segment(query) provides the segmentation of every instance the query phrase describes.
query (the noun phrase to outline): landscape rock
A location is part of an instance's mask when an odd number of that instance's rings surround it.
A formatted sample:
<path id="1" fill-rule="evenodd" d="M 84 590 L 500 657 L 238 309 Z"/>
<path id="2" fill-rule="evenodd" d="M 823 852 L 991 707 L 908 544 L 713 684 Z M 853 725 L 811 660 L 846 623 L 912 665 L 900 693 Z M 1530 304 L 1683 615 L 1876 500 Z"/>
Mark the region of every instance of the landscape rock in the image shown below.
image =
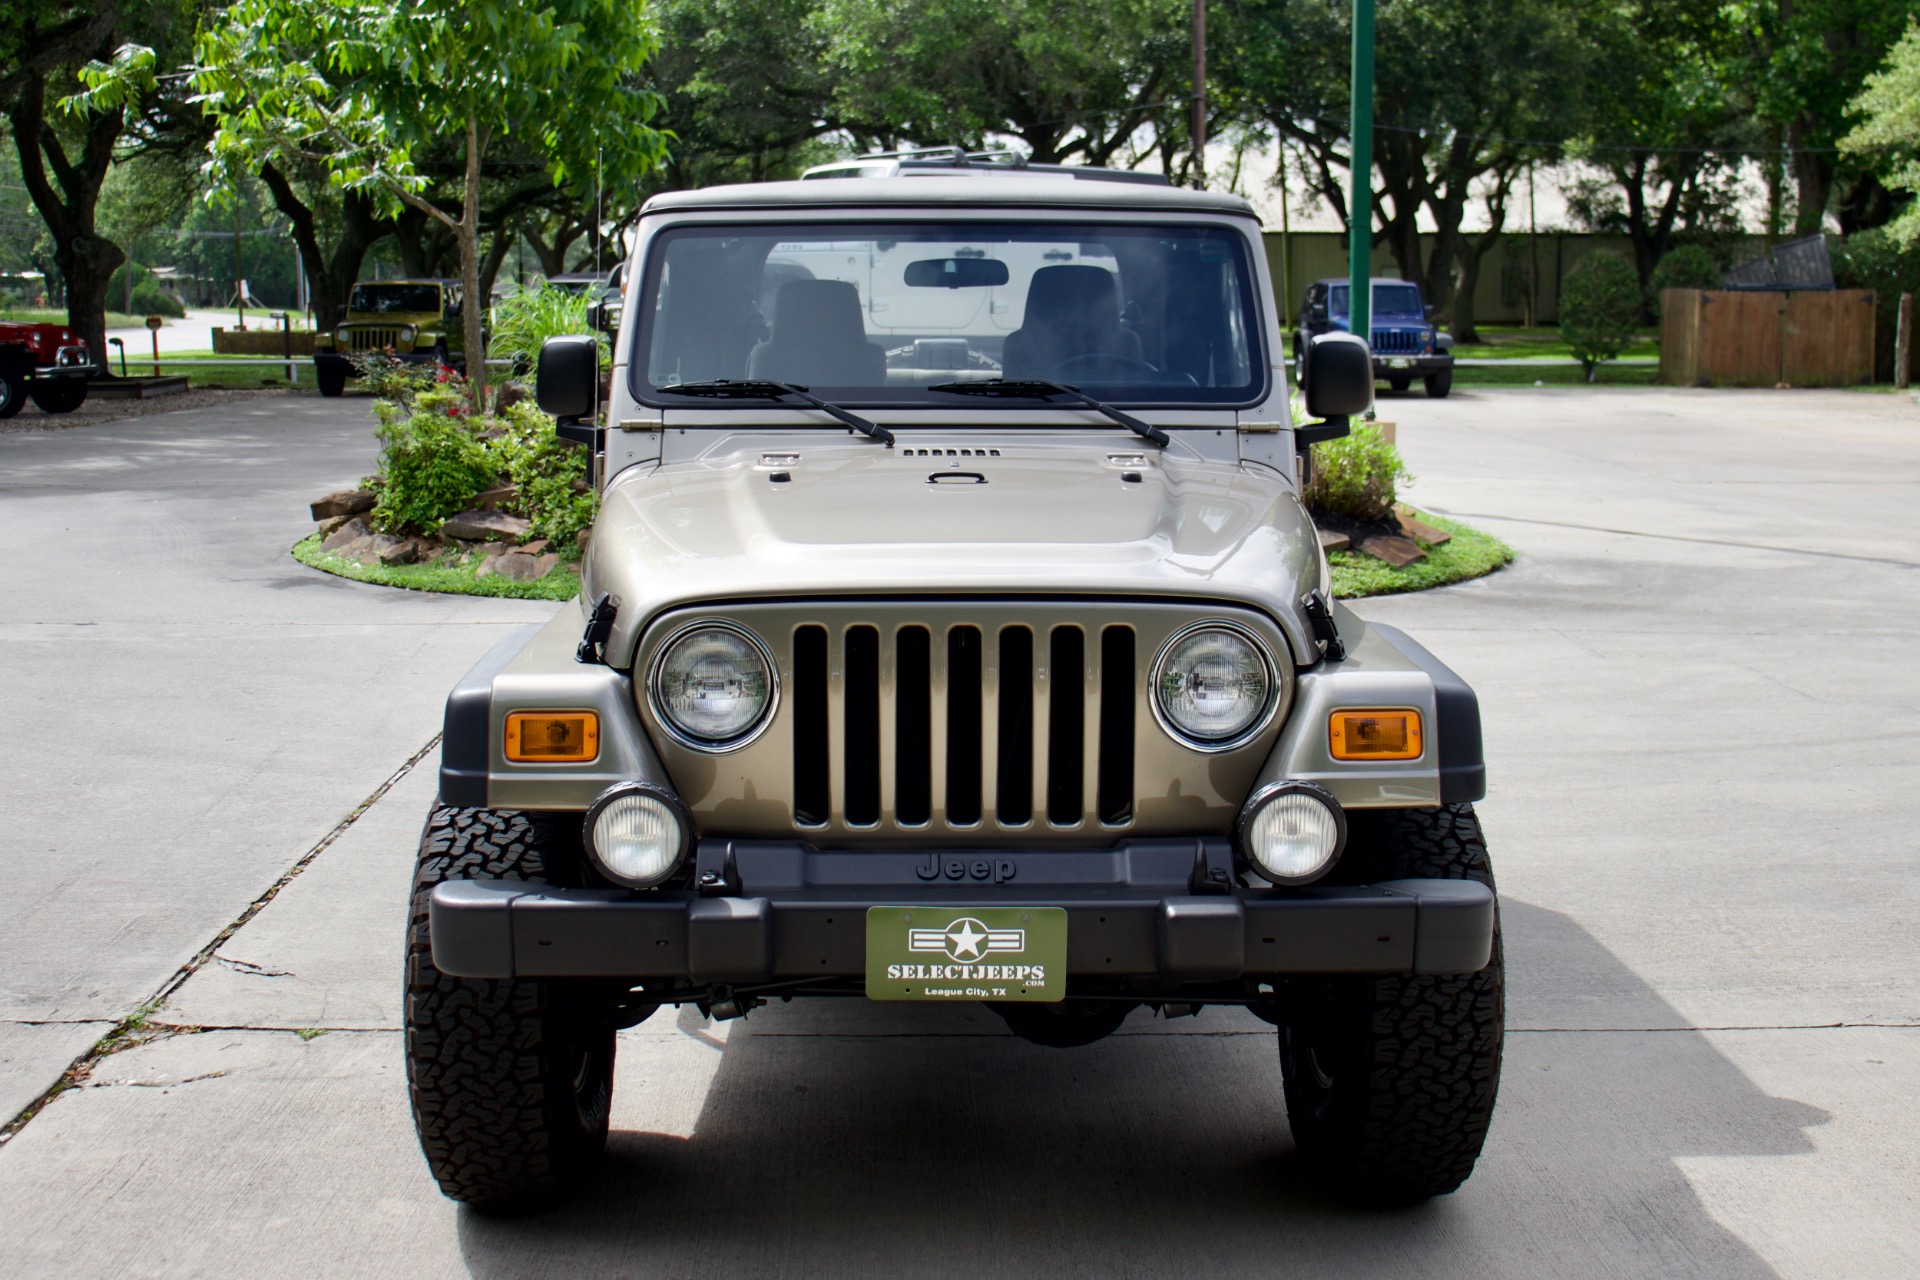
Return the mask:
<path id="1" fill-rule="evenodd" d="M 345 515 L 338 515 L 317 522 L 317 531 L 323 541 L 349 521 L 352 517 Z"/>
<path id="2" fill-rule="evenodd" d="M 551 541 L 543 538 L 531 541 L 525 544 L 518 549 L 521 554 L 530 555 L 538 555 L 546 551 Z"/>
<path id="3" fill-rule="evenodd" d="M 352 516 L 372 510 L 376 500 L 374 494 L 361 490 L 345 490 L 332 493 L 312 503 L 310 508 L 314 521 L 321 521 L 338 516 Z"/>
<path id="4" fill-rule="evenodd" d="M 1317 529 L 1318 538 L 1323 552 L 1330 552 L 1346 550 L 1351 546 L 1351 540 L 1349 535 L 1324 529 Z"/>
<path id="5" fill-rule="evenodd" d="M 331 549 L 336 556 L 354 563 L 368 563 L 367 557 L 373 546 L 374 536 L 369 534 L 360 536 Z"/>
<path id="6" fill-rule="evenodd" d="M 576 543 L 579 550 L 583 553 L 590 544 L 592 532 L 590 528 L 580 530 L 576 536 Z"/>
<path id="7" fill-rule="evenodd" d="M 1404 567 L 1424 558 L 1427 553 L 1411 538 L 1389 535 L 1377 535 L 1361 540 L 1356 546 L 1356 550 L 1382 560 L 1396 567 Z"/>
<path id="8" fill-rule="evenodd" d="M 1420 520 L 1411 508 L 1402 503 L 1394 506 L 1395 517 L 1402 534 L 1424 545 L 1436 547 L 1449 541 L 1452 535 Z"/>
<path id="9" fill-rule="evenodd" d="M 442 527 L 442 533 L 449 537 L 473 541 L 501 540 L 516 544 L 529 531 L 530 525 L 527 520 L 498 511 L 474 509 L 462 512 L 446 520 Z"/>
<path id="10" fill-rule="evenodd" d="M 473 500 L 473 507 L 482 510 L 493 510 L 513 505 L 518 497 L 517 487 L 510 483 L 490 488 L 477 495 Z"/>
<path id="11" fill-rule="evenodd" d="M 517 553 L 497 557 L 488 562 L 498 575 L 516 582 L 531 582 L 546 576 L 558 562 L 558 555 L 547 555 L 533 556 Z"/>
<path id="12" fill-rule="evenodd" d="M 393 539 L 390 545 L 379 548 L 376 553 L 379 563 L 390 566 L 416 563 L 421 557 L 421 545 L 418 539 Z"/>
<path id="13" fill-rule="evenodd" d="M 340 552 L 343 548 L 360 539 L 369 538 L 372 534 L 371 528 L 362 520 L 354 516 L 338 527 L 322 541 L 322 549 L 331 552 Z"/>

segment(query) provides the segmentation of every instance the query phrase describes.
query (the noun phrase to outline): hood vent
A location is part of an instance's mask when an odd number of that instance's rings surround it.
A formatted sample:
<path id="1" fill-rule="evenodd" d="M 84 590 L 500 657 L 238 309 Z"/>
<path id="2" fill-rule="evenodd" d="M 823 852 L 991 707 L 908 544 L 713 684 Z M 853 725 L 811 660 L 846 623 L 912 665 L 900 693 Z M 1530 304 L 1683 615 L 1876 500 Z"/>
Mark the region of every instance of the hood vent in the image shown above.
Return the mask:
<path id="1" fill-rule="evenodd" d="M 1001 450 L 996 448 L 972 447 L 911 447 L 898 449 L 898 456 L 908 458 L 948 457 L 953 458 L 970 458 L 1001 457 Z"/>

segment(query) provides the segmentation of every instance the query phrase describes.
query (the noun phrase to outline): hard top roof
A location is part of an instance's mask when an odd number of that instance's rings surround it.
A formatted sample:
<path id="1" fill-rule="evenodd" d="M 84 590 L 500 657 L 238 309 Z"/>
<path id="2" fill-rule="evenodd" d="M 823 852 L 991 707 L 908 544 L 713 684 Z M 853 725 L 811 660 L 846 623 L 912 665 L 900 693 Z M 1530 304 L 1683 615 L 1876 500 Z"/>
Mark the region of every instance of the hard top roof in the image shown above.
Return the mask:
<path id="1" fill-rule="evenodd" d="M 1224 214 L 1253 217 L 1251 206 L 1240 196 L 1156 185 L 1082 181 L 1052 175 L 994 172 L 983 166 L 961 175 L 948 173 L 852 180 L 808 180 L 726 185 L 656 195 L 647 201 L 642 214 L 715 210 L 890 209 L 980 209 L 1049 207 Z"/>

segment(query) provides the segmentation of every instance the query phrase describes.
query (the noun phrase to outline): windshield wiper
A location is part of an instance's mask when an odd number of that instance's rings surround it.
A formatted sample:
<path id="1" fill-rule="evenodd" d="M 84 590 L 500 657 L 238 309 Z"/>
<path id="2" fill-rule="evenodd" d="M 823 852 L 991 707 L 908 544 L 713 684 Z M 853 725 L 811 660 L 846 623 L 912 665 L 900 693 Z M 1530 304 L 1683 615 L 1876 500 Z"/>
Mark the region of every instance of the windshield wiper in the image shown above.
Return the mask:
<path id="1" fill-rule="evenodd" d="M 720 398 L 774 399 L 783 396 L 793 396 L 824 412 L 861 433 L 890 447 L 895 443 L 895 436 L 886 428 L 812 395 L 806 387 L 777 381 L 758 380 L 714 379 L 655 388 L 659 392 L 680 395 Z"/>
<path id="2" fill-rule="evenodd" d="M 1098 412 L 1161 447 L 1168 445 L 1171 439 L 1165 431 L 1134 417 L 1083 393 L 1076 387 L 1039 379 L 987 379 L 934 384 L 927 389 L 951 394 L 1040 398 L 1064 395 Z"/>

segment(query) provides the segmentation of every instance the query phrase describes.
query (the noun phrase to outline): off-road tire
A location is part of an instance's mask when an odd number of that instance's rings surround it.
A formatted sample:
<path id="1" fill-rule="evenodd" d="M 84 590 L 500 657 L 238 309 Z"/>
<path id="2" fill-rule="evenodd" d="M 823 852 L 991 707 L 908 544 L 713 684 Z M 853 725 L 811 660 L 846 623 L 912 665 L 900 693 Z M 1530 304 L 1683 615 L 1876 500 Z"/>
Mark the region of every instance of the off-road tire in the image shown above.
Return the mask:
<path id="1" fill-rule="evenodd" d="M 407 941 L 405 1023 L 408 1082 L 417 1132 L 430 1169 L 444 1194 L 486 1212 L 518 1214 L 562 1201 L 591 1177 L 604 1151 L 608 1133 L 614 1060 L 614 1020 L 605 989 L 588 982 L 462 979 L 442 974 L 433 965 L 428 927 L 428 898 L 434 886 L 449 879 L 492 878 L 566 883 L 577 876 L 580 836 L 567 817 L 435 805 L 422 834 Z"/>
<path id="2" fill-rule="evenodd" d="M 342 396 L 347 379 L 347 373 L 343 370 L 323 365 L 315 365 L 317 389 L 322 396 L 331 398 Z"/>
<path id="3" fill-rule="evenodd" d="M 1303 983 L 1279 1037 L 1289 1120 L 1299 1154 L 1346 1199 L 1376 1205 L 1399 1205 L 1454 1191 L 1469 1177 L 1482 1148 L 1492 1115 L 1501 1065 L 1504 1017 L 1502 953 L 1497 922 L 1491 960 L 1479 973 L 1458 976 L 1406 975 L 1325 978 Z M 1358 811 L 1350 814 L 1349 845 L 1333 880 L 1363 883 L 1400 878 L 1462 878 L 1494 885 L 1488 853 L 1471 805 L 1453 805 L 1430 809 Z"/>
<path id="4" fill-rule="evenodd" d="M 0 420 L 11 418 L 20 412 L 28 397 L 27 391 L 28 379 L 12 371 L 0 370 Z"/>
<path id="5" fill-rule="evenodd" d="M 47 414 L 65 414 L 78 408 L 87 398 L 89 384 L 82 378 L 60 378 L 44 380 L 36 379 L 29 384 L 28 393 L 36 406 Z"/>
<path id="6" fill-rule="evenodd" d="M 1453 371 L 1448 369 L 1425 376 L 1424 382 L 1425 390 L 1430 399 L 1444 399 L 1449 395 L 1453 380 Z"/>

